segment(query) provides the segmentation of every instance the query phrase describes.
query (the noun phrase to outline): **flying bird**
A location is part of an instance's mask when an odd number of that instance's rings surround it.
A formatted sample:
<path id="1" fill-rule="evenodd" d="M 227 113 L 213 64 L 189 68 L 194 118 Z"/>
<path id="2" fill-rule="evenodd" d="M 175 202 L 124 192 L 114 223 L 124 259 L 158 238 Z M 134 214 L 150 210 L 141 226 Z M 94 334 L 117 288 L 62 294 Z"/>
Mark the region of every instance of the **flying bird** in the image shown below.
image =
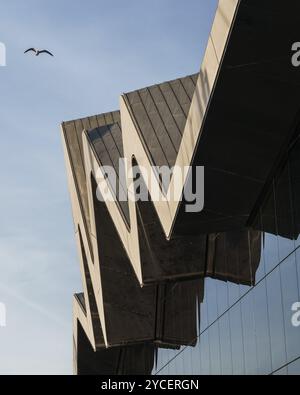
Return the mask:
<path id="1" fill-rule="evenodd" d="M 43 49 L 45 50 L 41 50 L 33 48 L 31 48 L 27 49 L 24 53 L 25 54 L 29 52 L 34 52 L 35 54 L 35 56 L 39 56 L 39 55 L 44 53 L 49 55 L 51 56 L 55 56 L 52 53 L 47 50 Z"/>

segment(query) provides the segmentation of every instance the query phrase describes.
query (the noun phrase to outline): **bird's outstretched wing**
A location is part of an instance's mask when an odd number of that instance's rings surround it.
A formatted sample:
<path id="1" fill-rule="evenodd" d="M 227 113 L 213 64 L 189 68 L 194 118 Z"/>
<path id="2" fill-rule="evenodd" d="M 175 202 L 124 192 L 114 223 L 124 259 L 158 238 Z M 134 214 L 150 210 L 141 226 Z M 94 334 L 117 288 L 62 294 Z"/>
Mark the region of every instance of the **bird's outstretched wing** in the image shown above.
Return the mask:
<path id="1" fill-rule="evenodd" d="M 23 53 L 25 54 L 32 51 L 36 53 L 36 49 L 34 48 L 30 48 L 28 49 Z"/>
<path id="2" fill-rule="evenodd" d="M 47 50 L 42 50 L 38 53 L 42 54 L 43 53 L 49 54 L 50 56 L 54 56 L 52 53 Z"/>

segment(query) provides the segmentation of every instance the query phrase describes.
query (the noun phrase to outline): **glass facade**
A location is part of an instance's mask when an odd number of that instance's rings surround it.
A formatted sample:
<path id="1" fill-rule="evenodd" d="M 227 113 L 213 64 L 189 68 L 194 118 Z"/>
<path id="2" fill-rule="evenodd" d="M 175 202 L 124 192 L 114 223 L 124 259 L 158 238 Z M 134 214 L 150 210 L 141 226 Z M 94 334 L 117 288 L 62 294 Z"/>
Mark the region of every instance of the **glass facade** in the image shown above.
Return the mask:
<path id="1" fill-rule="evenodd" d="M 196 347 L 186 347 L 180 350 L 158 350 L 157 365 L 154 373 L 160 375 L 194 374 L 199 375 L 250 375 L 254 374 L 269 375 L 291 375 L 300 374 L 300 327 L 291 322 L 295 313 L 292 308 L 295 303 L 300 302 L 300 148 L 299 136 L 288 150 L 263 195 L 253 216 L 252 229 L 263 231 L 263 239 L 260 263 L 255 276 L 256 280 L 253 286 L 240 285 L 208 278 L 205 281 L 203 301 L 200 306 L 199 333 Z"/>

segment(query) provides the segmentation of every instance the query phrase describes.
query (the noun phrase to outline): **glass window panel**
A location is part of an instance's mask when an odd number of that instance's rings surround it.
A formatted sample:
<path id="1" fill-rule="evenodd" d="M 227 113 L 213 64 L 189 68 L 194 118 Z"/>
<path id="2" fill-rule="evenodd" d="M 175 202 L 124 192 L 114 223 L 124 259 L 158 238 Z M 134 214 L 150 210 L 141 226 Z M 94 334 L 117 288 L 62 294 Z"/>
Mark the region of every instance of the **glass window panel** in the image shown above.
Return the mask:
<path id="1" fill-rule="evenodd" d="M 180 371 L 179 360 L 178 356 L 174 359 L 173 359 L 178 353 L 178 351 L 170 350 L 170 357 L 169 370 L 171 375 L 176 375 L 180 374 Z"/>
<path id="2" fill-rule="evenodd" d="M 243 329 L 244 348 L 245 354 L 245 369 L 247 375 L 253 375 L 257 374 L 257 356 L 256 349 L 255 326 L 254 316 L 253 297 L 253 292 L 251 292 L 245 296 L 241 302 L 242 319 Z"/>
<path id="3" fill-rule="evenodd" d="M 275 202 L 275 197 L 274 188 L 273 186 L 271 192 L 268 197 L 266 202 L 261 211 L 262 230 L 265 232 L 264 249 L 263 248 L 264 254 L 265 270 L 267 275 L 279 262 L 279 255 L 278 244 L 276 215 Z"/>
<path id="4" fill-rule="evenodd" d="M 178 353 L 178 354 L 176 358 L 177 362 L 177 373 L 178 375 L 182 374 L 186 374 L 181 372 L 185 372 L 185 355 L 186 349 L 183 350 L 185 351 Z"/>
<path id="5" fill-rule="evenodd" d="M 299 293 L 298 292 L 298 284 L 297 277 L 296 258 L 294 253 L 285 261 L 280 265 L 280 272 L 281 274 L 283 306 L 285 329 L 286 342 L 287 356 L 288 361 L 294 360 L 300 356 L 300 330 L 292 325 L 292 305 L 296 302 L 298 302 Z"/>
<path id="6" fill-rule="evenodd" d="M 300 359 L 298 359 L 298 360 L 292 363 L 288 366 L 288 375 L 300 375 Z"/>
<path id="7" fill-rule="evenodd" d="M 157 371 L 161 370 L 168 361 L 167 356 L 168 358 L 167 351 L 168 350 L 160 349 L 158 350 L 157 365 L 156 371 Z"/>
<path id="8" fill-rule="evenodd" d="M 183 351 L 179 356 L 178 358 L 181 359 L 182 365 L 182 367 L 181 374 L 186 375 L 190 375 L 192 371 L 191 356 L 190 351 L 191 353 L 191 347 L 186 347 Z"/>
<path id="9" fill-rule="evenodd" d="M 209 332 L 210 352 L 210 361 L 211 365 L 210 366 L 212 375 L 220 375 L 221 373 L 220 351 L 220 346 L 219 331 L 218 322 L 217 322 L 209 328 Z"/>
<path id="10" fill-rule="evenodd" d="M 217 295 L 218 307 L 218 311 L 219 315 L 221 315 L 225 313 L 225 311 L 227 311 L 229 307 L 228 296 L 228 285 L 226 282 L 218 281 L 217 288 Z"/>
<path id="11" fill-rule="evenodd" d="M 162 359 L 161 360 L 161 367 L 162 367 L 166 366 L 169 362 L 169 355 L 168 350 L 164 350 Z"/>
<path id="12" fill-rule="evenodd" d="M 208 310 L 207 305 L 207 294 L 205 293 L 204 301 L 205 302 L 201 303 L 200 310 L 200 332 L 204 332 L 206 328 L 207 330 L 208 324 L 208 318 L 207 314 Z"/>
<path id="13" fill-rule="evenodd" d="M 275 376 L 288 375 L 288 369 L 289 368 L 285 367 L 284 368 L 279 370 L 272 374 Z"/>
<path id="14" fill-rule="evenodd" d="M 255 277 L 256 283 L 265 277 L 266 273 L 265 269 L 264 256 L 263 250 L 264 242 L 264 238 L 265 240 L 264 233 L 262 237 L 262 242 L 261 257 L 260 261 Z M 261 231 L 263 231 L 262 221 L 261 216 L 261 210 L 259 210 L 259 212 L 255 221 L 254 220 L 253 229 Z"/>
<path id="15" fill-rule="evenodd" d="M 244 354 L 243 339 L 242 328 L 241 311 L 240 304 L 235 305 L 230 311 L 230 322 L 231 344 L 232 349 L 233 367 L 233 375 L 245 375 L 244 360 Z"/>
<path id="16" fill-rule="evenodd" d="M 296 239 L 295 242 L 295 246 L 297 249 L 300 245 L 300 234 L 299 234 Z"/>
<path id="17" fill-rule="evenodd" d="M 168 374 L 170 375 L 174 375 L 178 374 L 177 371 L 175 360 L 172 359 L 178 354 L 178 351 L 172 350 L 168 350 L 169 359 L 168 368 Z"/>
<path id="18" fill-rule="evenodd" d="M 254 314 L 256 337 L 256 350 L 258 362 L 258 374 L 263 375 L 269 374 L 272 372 L 271 359 L 271 351 L 268 320 L 267 299 L 265 279 L 253 290 L 254 302 Z"/>
<path id="19" fill-rule="evenodd" d="M 196 375 L 202 374 L 201 373 L 201 363 L 200 356 L 201 358 L 200 349 L 200 344 L 198 340 L 197 346 L 195 348 L 191 348 L 190 355 L 191 363 L 192 367 L 191 374 Z"/>
<path id="20" fill-rule="evenodd" d="M 205 285 L 207 293 L 207 297 L 206 302 L 208 306 L 208 324 L 211 325 L 218 317 L 218 313 L 217 294 L 216 281 L 213 279 L 208 278 Z"/>
<path id="21" fill-rule="evenodd" d="M 287 238 L 287 237 L 278 236 L 279 252 L 279 257 L 280 261 L 282 261 L 290 254 L 295 250 L 295 240 Z"/>
<path id="22" fill-rule="evenodd" d="M 205 296 L 204 301 L 200 306 L 200 332 L 203 332 L 206 328 L 207 330 L 208 324 L 208 312 L 207 299 L 207 295 L 205 292 Z"/>
<path id="23" fill-rule="evenodd" d="M 256 272 L 255 279 L 255 284 L 256 284 L 265 277 L 266 273 L 264 258 L 263 246 L 264 244 L 264 236 L 263 234 L 262 243 L 262 252 L 260 262 L 258 268 Z"/>
<path id="24" fill-rule="evenodd" d="M 242 298 L 252 287 L 244 285 L 240 285 L 239 288 L 240 288 L 239 292 L 240 294 L 240 298 Z"/>
<path id="25" fill-rule="evenodd" d="M 285 334 L 284 329 L 284 324 L 283 309 L 282 300 L 281 281 L 279 268 L 278 268 L 268 276 L 266 280 L 267 284 L 268 306 L 268 312 L 270 332 L 271 347 L 272 363 L 272 369 L 273 371 L 279 368 L 287 363 L 286 356 Z"/>
<path id="26" fill-rule="evenodd" d="M 298 301 L 300 301 L 300 249 L 297 249 L 296 254 L 296 266 L 298 282 Z"/>
<path id="27" fill-rule="evenodd" d="M 208 330 L 201 335 L 200 342 L 200 351 L 201 369 L 201 373 L 204 375 L 210 375 L 210 358 L 209 343 L 209 339 Z"/>
<path id="28" fill-rule="evenodd" d="M 220 351 L 221 365 L 221 369 L 222 375 L 232 375 L 233 373 L 232 360 L 231 343 L 230 330 L 229 313 L 228 313 L 221 317 L 219 321 L 220 343 Z"/>
<path id="29" fill-rule="evenodd" d="M 266 274 L 269 274 L 280 261 L 279 259 L 278 242 L 278 237 L 272 234 L 266 232 L 265 237 L 264 247 L 263 249 L 265 266 Z"/>
<path id="30" fill-rule="evenodd" d="M 228 291 L 229 307 L 232 307 L 240 298 L 240 290 L 239 285 L 229 282 L 228 283 Z"/>

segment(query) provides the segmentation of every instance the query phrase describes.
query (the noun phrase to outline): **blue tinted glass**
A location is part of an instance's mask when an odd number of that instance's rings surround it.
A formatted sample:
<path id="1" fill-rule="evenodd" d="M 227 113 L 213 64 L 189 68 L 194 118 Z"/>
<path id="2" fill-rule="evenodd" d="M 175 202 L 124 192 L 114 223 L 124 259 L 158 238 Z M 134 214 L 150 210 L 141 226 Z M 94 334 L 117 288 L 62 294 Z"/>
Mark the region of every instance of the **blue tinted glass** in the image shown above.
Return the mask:
<path id="1" fill-rule="evenodd" d="M 276 214 L 275 199 L 275 188 L 274 183 L 272 187 L 265 203 L 261 210 L 261 217 L 262 229 L 265 233 L 264 253 L 266 274 L 270 272 L 279 262 L 278 238 Z"/>
<path id="2" fill-rule="evenodd" d="M 266 274 L 270 273 L 271 270 L 276 266 L 277 266 L 280 261 L 279 259 L 278 242 L 278 237 L 272 234 L 266 233 L 265 236 L 265 241 L 263 250 Z"/>
<path id="3" fill-rule="evenodd" d="M 227 311 L 229 307 L 228 296 L 228 285 L 226 282 L 218 281 L 217 288 L 217 295 L 218 311 L 219 315 L 221 315 L 226 311 Z"/>
<path id="4" fill-rule="evenodd" d="M 228 283 L 228 293 L 229 305 L 230 307 L 234 305 L 240 298 L 240 289 L 239 285 L 229 282 Z"/>
<path id="5" fill-rule="evenodd" d="M 157 371 L 161 370 L 168 361 L 168 350 L 167 350 L 161 349 L 163 350 L 158 350 L 157 360 L 157 364 L 156 371 Z"/>
<path id="6" fill-rule="evenodd" d="M 300 356 L 300 330 L 292 325 L 292 307 L 294 303 L 298 302 L 298 295 L 299 297 L 298 289 L 297 272 L 295 254 L 293 254 L 285 261 L 281 264 L 280 268 L 282 285 L 283 307 L 284 314 L 285 332 L 286 339 L 287 357 L 287 361 L 292 361 Z"/>
<path id="7" fill-rule="evenodd" d="M 220 375 L 221 373 L 220 347 L 219 328 L 218 322 L 216 323 L 210 327 L 209 332 L 210 352 L 211 370 L 211 374 L 214 375 Z"/>
<path id="8" fill-rule="evenodd" d="M 191 347 L 186 347 L 180 355 L 179 358 L 182 362 L 182 370 L 181 370 L 183 375 L 187 375 L 191 374 L 192 370 L 192 366 L 191 355 L 192 349 Z"/>
<path id="9" fill-rule="evenodd" d="M 170 363 L 168 365 L 168 374 L 175 375 L 180 374 L 180 372 L 178 369 L 178 360 L 181 359 L 177 356 L 174 360 L 173 358 L 177 355 L 178 355 L 178 351 L 170 350 L 169 353 L 169 359 Z"/>
<path id="10" fill-rule="evenodd" d="M 217 292 L 217 287 L 216 280 L 208 278 L 206 281 L 205 285 L 206 289 L 206 294 L 207 300 L 206 298 L 206 303 L 208 303 L 208 322 L 210 326 L 218 317 L 218 313 Z"/>
<path id="11" fill-rule="evenodd" d="M 167 374 L 170 375 L 176 374 L 176 366 L 174 360 L 173 361 L 174 356 L 178 354 L 178 351 L 175 352 L 174 350 L 168 350 L 168 360 L 169 362 L 167 366 Z M 163 374 L 165 374 L 165 370 L 164 368 Z"/>
<path id="12" fill-rule="evenodd" d="M 245 366 L 246 374 L 249 375 L 257 374 L 257 354 L 256 347 L 255 326 L 253 292 L 251 292 L 245 296 L 241 302 L 242 317 L 243 335 L 244 342 L 245 360 Z"/>
<path id="13" fill-rule="evenodd" d="M 209 375 L 210 373 L 210 357 L 209 344 L 209 340 L 208 331 L 207 331 L 201 335 L 200 342 L 200 350 L 201 370 L 201 374 L 205 375 Z"/>
<path id="14" fill-rule="evenodd" d="M 300 250 L 299 247 L 296 251 L 296 266 L 298 282 L 298 299 L 300 302 Z"/>
<path id="15" fill-rule="evenodd" d="M 271 359 L 271 350 L 269 330 L 269 326 L 267 304 L 267 299 L 265 279 L 253 290 L 254 302 L 254 314 L 256 337 L 256 348 L 258 363 L 258 374 L 262 375 L 265 374 L 269 374 L 272 372 Z"/>
<path id="16" fill-rule="evenodd" d="M 248 293 L 251 288 L 251 287 L 245 285 L 241 285 L 239 286 L 240 290 L 240 298 L 241 298 L 247 293 Z"/>
<path id="17" fill-rule="evenodd" d="M 209 324 L 208 323 L 208 310 L 207 299 L 207 295 L 205 291 L 205 293 L 204 301 L 205 302 L 201 303 L 200 310 L 200 332 L 202 332 L 207 328 Z"/>
<path id="18" fill-rule="evenodd" d="M 244 359 L 243 337 L 242 330 L 241 307 L 239 303 L 231 309 L 229 313 L 230 317 L 230 327 L 231 341 L 233 361 L 233 374 L 237 375 L 241 375 L 245 374 Z"/>
<path id="19" fill-rule="evenodd" d="M 192 369 L 190 373 L 194 375 L 198 375 L 201 374 L 201 363 L 200 346 L 200 342 L 198 341 L 197 345 L 195 348 L 191 348 L 190 351 L 190 357 L 191 361 Z"/>
<path id="20" fill-rule="evenodd" d="M 296 248 L 300 246 L 300 234 L 299 234 L 296 239 L 295 242 L 295 246 Z"/>
<path id="21" fill-rule="evenodd" d="M 232 358 L 231 343 L 230 328 L 229 315 L 227 312 L 227 314 L 220 318 L 219 322 L 220 342 L 220 350 L 221 366 L 221 370 L 223 375 L 232 375 L 233 373 Z"/>
<path id="22" fill-rule="evenodd" d="M 272 363 L 272 369 L 273 371 L 277 369 L 286 364 L 286 353 L 285 336 L 284 325 L 283 310 L 281 288 L 281 281 L 279 268 L 278 268 L 268 276 L 266 281 L 267 283 L 268 307 L 268 312 L 270 332 L 271 347 Z"/>
<path id="23" fill-rule="evenodd" d="M 177 374 L 182 374 L 182 372 L 185 372 L 185 351 L 184 351 L 180 353 L 176 359 L 176 364 Z M 184 350 L 186 350 L 185 348 Z"/>
<path id="24" fill-rule="evenodd" d="M 291 375 L 300 375 L 300 357 L 298 360 L 292 363 L 288 366 L 288 374 Z"/>
<path id="25" fill-rule="evenodd" d="M 280 376 L 284 375 L 282 376 L 288 375 L 288 369 L 289 368 L 285 367 L 279 370 L 272 374 L 276 376 Z"/>
<path id="26" fill-rule="evenodd" d="M 258 266 L 257 270 L 255 274 L 255 283 L 256 283 L 265 277 L 266 273 L 265 268 L 264 255 L 263 250 L 265 239 L 264 233 L 263 232 L 262 238 L 261 253 L 261 257 L 260 262 Z M 261 210 L 258 211 L 257 217 L 253 225 L 253 229 L 261 231 L 263 231 L 262 219 Z"/>
<path id="27" fill-rule="evenodd" d="M 289 166 L 286 166 L 282 171 L 276 182 L 274 187 L 275 191 L 276 220 L 276 225 L 278 237 L 279 253 L 279 257 L 280 261 L 286 258 L 290 253 L 294 251 L 295 247 L 294 234 L 294 217 L 293 219 L 292 200 L 291 187 L 289 170 Z"/>
<path id="28" fill-rule="evenodd" d="M 265 277 L 266 273 L 264 258 L 264 252 L 263 248 L 264 242 L 264 236 L 263 234 L 262 245 L 262 250 L 260 262 L 258 268 L 256 272 L 255 279 L 255 284 L 259 282 L 261 279 Z"/>

